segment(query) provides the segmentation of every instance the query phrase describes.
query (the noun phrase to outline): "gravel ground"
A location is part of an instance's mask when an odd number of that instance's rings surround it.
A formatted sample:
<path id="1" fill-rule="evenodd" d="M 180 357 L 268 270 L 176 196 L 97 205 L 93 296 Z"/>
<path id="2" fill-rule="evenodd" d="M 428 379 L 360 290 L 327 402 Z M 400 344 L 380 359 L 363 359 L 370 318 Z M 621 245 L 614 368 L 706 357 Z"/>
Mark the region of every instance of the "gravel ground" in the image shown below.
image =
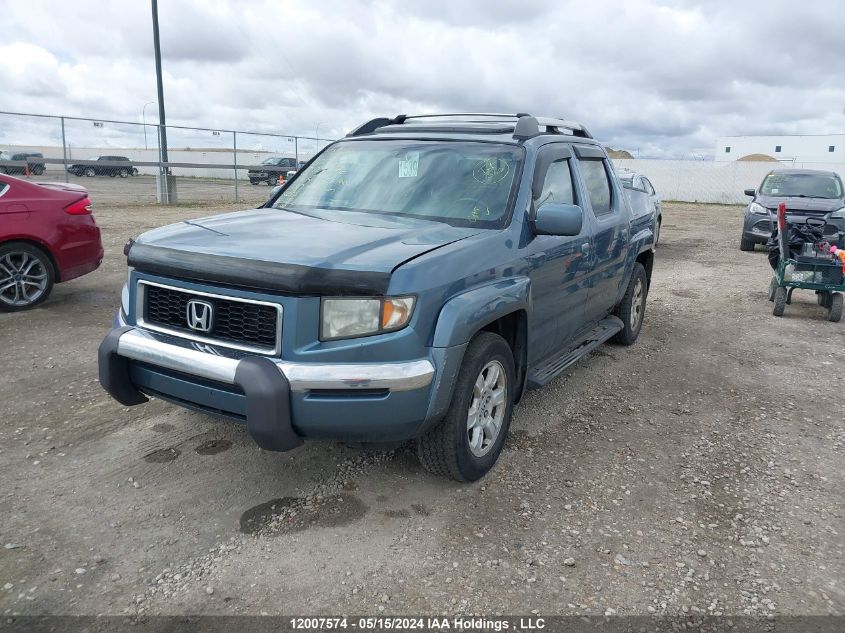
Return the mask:
<path id="1" fill-rule="evenodd" d="M 798 294 L 782 319 L 774 318 L 765 296 L 769 273 L 764 253 L 738 251 L 741 208 L 668 203 L 643 333 L 632 348 L 603 346 L 541 391 L 530 392 L 515 412 L 511 436 L 495 469 L 477 484 L 460 485 L 425 474 L 407 447 L 384 453 L 315 441 L 284 455 L 260 451 L 237 426 L 157 402 L 129 409 L 107 398 L 96 381 L 96 348 L 110 324 L 125 274 L 121 246 L 144 228 L 230 209 L 205 207 L 97 209 L 108 254 L 99 272 L 58 287 L 46 305 L 27 314 L 0 315 L 0 394 L 0 473 L 4 493 L 0 529 L 0 614 L 22 614 L 499 613 L 584 614 L 845 614 L 844 433 L 842 407 L 845 325 L 826 322 L 811 293 Z"/>

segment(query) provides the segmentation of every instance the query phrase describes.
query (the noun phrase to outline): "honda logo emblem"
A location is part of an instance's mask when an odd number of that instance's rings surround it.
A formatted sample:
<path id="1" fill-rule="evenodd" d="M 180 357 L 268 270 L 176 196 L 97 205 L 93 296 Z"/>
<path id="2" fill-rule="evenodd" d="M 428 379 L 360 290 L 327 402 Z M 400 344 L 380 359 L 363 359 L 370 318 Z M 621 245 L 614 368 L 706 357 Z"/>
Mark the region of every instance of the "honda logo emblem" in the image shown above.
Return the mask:
<path id="1" fill-rule="evenodd" d="M 206 333 L 210 331 L 212 327 L 213 315 L 213 308 L 212 304 L 204 301 L 196 300 L 190 300 L 187 304 L 187 325 L 193 330 Z"/>

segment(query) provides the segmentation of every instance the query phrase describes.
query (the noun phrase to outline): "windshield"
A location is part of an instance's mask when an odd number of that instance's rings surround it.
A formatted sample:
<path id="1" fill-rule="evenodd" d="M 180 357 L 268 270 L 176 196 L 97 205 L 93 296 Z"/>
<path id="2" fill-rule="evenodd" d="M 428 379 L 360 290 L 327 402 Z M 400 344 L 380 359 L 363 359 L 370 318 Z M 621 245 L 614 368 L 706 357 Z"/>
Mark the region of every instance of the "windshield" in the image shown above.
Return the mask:
<path id="1" fill-rule="evenodd" d="M 824 174 L 770 173 L 765 178 L 760 190 L 763 195 L 783 197 L 803 197 L 833 199 L 843 197 L 842 182 L 836 176 Z"/>
<path id="2" fill-rule="evenodd" d="M 11 160 L 11 157 L 9 153 L 4 151 L 0 151 L 0 160 Z"/>
<path id="3" fill-rule="evenodd" d="M 274 207 L 305 213 L 318 209 L 325 209 L 394 215 L 442 222 L 456 226 L 501 227 L 507 218 L 513 187 L 523 153 L 522 148 L 502 144 L 463 142 L 390 140 L 342 142 L 329 147 L 304 169 L 274 203 Z"/>
<path id="4" fill-rule="evenodd" d="M 275 158 L 269 158 L 264 160 L 261 164 L 264 165 L 277 165 L 279 161 L 279 159 Z"/>

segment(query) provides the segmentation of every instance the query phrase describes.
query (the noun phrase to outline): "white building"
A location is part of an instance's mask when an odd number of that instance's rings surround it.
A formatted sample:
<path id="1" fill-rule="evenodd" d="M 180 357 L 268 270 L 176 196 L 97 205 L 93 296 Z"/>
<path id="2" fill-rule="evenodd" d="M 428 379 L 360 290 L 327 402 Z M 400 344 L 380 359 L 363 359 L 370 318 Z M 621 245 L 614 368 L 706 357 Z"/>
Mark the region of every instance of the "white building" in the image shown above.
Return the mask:
<path id="1" fill-rule="evenodd" d="M 762 154 L 788 164 L 793 164 L 797 167 L 804 163 L 845 163 L 845 134 L 828 134 L 824 135 L 788 135 L 766 136 L 724 136 L 717 139 L 714 156 L 716 162 L 730 162 L 752 154 Z"/>

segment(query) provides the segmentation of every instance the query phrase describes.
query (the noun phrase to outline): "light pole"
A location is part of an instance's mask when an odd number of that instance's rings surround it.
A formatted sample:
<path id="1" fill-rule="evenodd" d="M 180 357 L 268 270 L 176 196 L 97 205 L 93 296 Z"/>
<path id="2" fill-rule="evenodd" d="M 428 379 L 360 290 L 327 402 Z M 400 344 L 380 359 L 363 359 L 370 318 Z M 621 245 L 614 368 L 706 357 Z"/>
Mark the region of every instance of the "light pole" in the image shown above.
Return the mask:
<path id="1" fill-rule="evenodd" d="M 153 104 L 158 103 L 155 101 L 152 101 L 145 103 L 142 109 L 142 115 L 144 135 L 145 149 L 146 150 L 148 149 L 147 140 L 147 136 L 145 116 L 145 110 L 147 106 Z"/>
<path id="2" fill-rule="evenodd" d="M 315 141 L 317 149 L 318 152 L 319 150 L 319 130 L 320 126 L 327 123 L 327 122 L 323 121 L 318 123 L 315 129 Z"/>

